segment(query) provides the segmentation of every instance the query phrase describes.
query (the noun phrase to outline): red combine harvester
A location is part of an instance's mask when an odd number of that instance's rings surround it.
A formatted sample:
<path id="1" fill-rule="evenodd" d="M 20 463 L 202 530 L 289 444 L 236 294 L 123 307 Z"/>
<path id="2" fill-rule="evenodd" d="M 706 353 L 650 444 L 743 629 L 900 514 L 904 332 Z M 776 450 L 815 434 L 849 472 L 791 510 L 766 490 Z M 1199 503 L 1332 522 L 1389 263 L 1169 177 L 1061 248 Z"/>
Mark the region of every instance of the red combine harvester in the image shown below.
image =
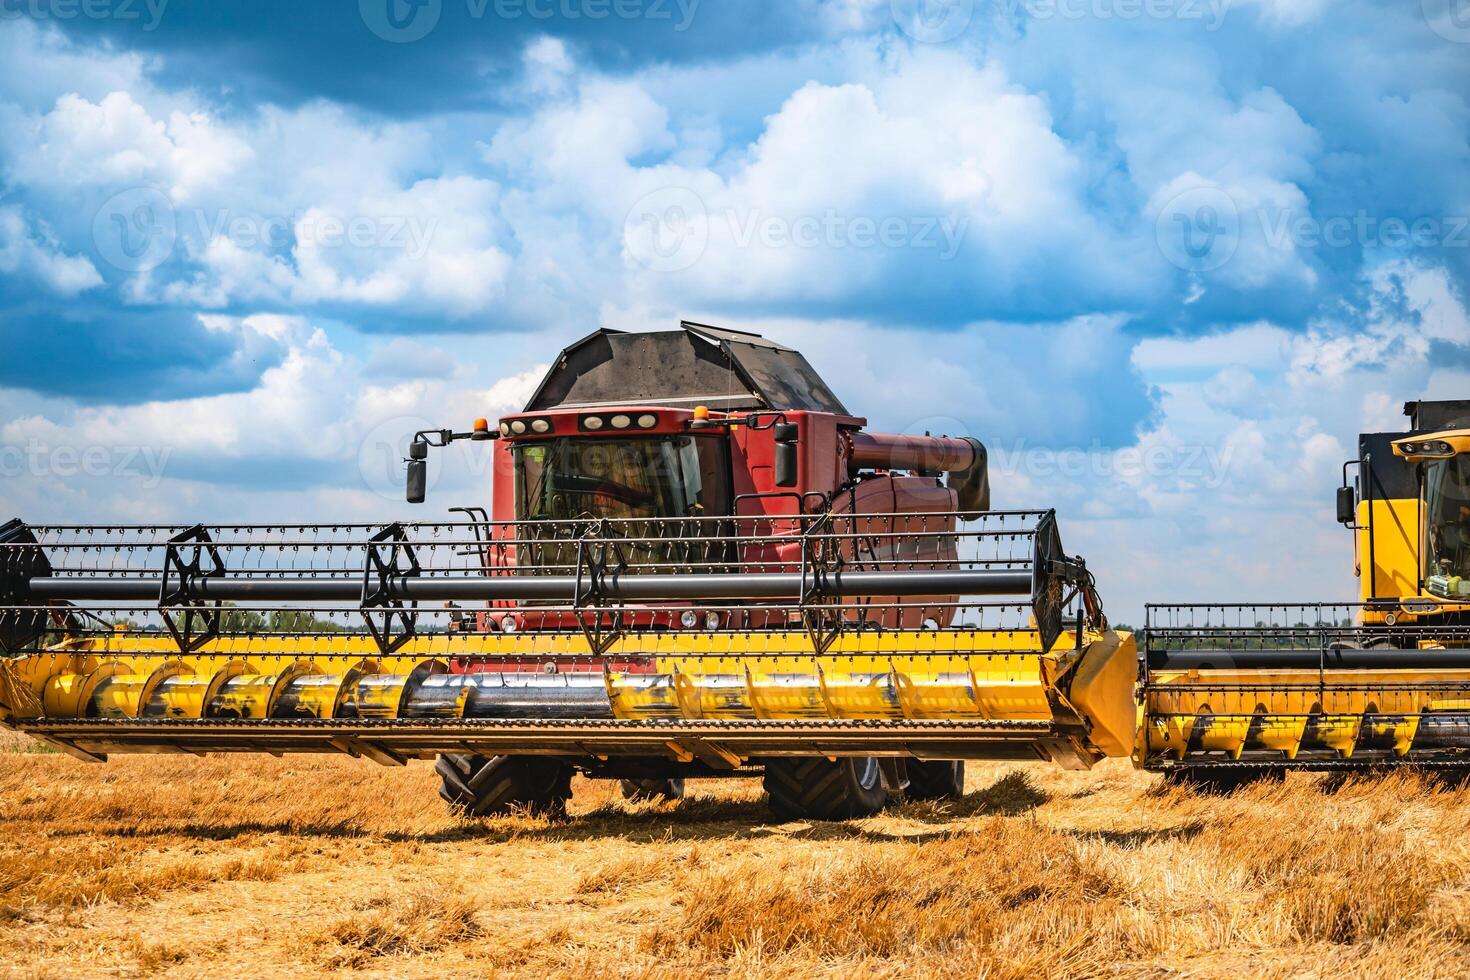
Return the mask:
<path id="1" fill-rule="evenodd" d="M 870 434 L 797 352 L 754 335 L 684 322 L 681 330 L 649 333 L 596 332 L 563 351 L 523 411 L 463 431 L 420 431 L 409 446 L 408 500 L 424 501 L 430 450 L 462 440 L 492 443 L 492 509 L 455 507 L 468 521 L 356 525 L 49 527 L 14 521 L 0 529 L 0 650 L 20 655 L 0 677 L 0 719 L 85 759 L 117 752 L 347 752 L 390 764 L 435 757 L 445 799 L 475 814 L 563 807 L 573 773 L 622 780 L 629 796 L 679 796 L 686 776 L 760 775 L 778 815 L 829 818 L 874 813 L 893 792 L 931 800 L 960 794 L 964 759 L 1043 759 L 1078 768 L 1134 750 L 1136 650 L 1131 637 L 1109 631 L 1083 561 L 1064 554 L 1051 511 L 991 511 L 985 447 L 972 438 Z"/>

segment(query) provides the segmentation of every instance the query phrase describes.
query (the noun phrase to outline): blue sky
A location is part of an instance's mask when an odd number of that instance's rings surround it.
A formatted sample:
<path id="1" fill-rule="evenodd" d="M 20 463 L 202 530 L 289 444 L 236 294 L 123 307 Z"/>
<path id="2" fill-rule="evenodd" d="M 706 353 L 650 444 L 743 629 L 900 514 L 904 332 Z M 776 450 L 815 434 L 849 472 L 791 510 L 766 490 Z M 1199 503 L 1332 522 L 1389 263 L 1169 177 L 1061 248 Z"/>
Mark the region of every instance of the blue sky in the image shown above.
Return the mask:
<path id="1" fill-rule="evenodd" d="M 992 446 L 998 506 L 1057 506 L 1069 548 L 1088 555 L 1113 606 L 1132 619 L 1144 600 L 1333 598 L 1354 593 L 1349 535 L 1331 522 L 1331 490 L 1360 430 L 1397 429 L 1403 400 L 1470 395 L 1470 11 L 1465 0 L 793 0 L 778 4 L 677 0 L 360 0 L 359 4 L 191 3 L 179 0 L 0 0 L 0 510 L 36 520 L 373 520 L 401 516 L 396 444 L 414 429 L 517 409 L 561 345 L 598 327 L 671 328 L 682 317 L 764 332 L 804 350 L 846 402 L 884 430 L 968 432 Z M 475 503 L 487 494 L 484 462 L 457 449 L 445 458 L 431 504 Z"/>

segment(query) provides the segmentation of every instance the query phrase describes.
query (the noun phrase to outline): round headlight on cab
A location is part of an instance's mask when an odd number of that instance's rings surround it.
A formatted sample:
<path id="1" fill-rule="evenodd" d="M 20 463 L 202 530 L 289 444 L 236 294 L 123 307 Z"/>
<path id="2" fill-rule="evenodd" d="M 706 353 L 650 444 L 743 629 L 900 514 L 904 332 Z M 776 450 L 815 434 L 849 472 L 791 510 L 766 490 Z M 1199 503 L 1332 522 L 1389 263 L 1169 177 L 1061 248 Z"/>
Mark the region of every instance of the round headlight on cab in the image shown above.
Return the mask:
<path id="1" fill-rule="evenodd" d="M 511 433 L 510 425 L 506 422 L 501 422 L 499 425 L 499 430 L 502 436 L 509 436 Z"/>
<path id="2" fill-rule="evenodd" d="M 526 423 L 522 420 L 516 420 L 511 423 L 511 429 L 514 434 L 524 434 L 527 430 Z"/>
<path id="3" fill-rule="evenodd" d="M 604 426 L 604 420 L 598 416 L 588 416 L 583 421 L 583 427 L 588 430 L 594 431 L 599 430 Z"/>
<path id="4" fill-rule="evenodd" d="M 616 429 L 627 429 L 631 424 L 632 420 L 628 415 L 621 414 L 613 416 L 610 420 L 612 427 Z"/>
<path id="5" fill-rule="evenodd" d="M 536 433 L 541 434 L 549 432 L 551 428 L 550 422 L 546 419 L 537 418 L 530 423 L 531 430 Z"/>
<path id="6" fill-rule="evenodd" d="M 637 418 L 637 423 L 640 428 L 648 429 L 656 426 L 658 421 L 657 416 L 650 414 L 642 414 Z"/>
<path id="7" fill-rule="evenodd" d="M 680 625 L 686 629 L 692 629 L 698 624 L 699 620 L 698 613 L 692 609 L 685 609 L 680 616 Z"/>

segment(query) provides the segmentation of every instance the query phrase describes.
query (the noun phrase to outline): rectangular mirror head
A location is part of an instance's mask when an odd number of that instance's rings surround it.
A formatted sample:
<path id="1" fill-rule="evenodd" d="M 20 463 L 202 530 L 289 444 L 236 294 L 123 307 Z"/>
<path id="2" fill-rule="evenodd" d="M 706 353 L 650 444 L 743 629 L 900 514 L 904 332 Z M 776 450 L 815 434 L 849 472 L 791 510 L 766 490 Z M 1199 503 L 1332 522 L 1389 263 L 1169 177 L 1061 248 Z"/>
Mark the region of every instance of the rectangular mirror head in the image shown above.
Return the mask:
<path id="1" fill-rule="evenodd" d="M 415 504 L 423 503 L 426 496 L 427 470 L 427 463 L 425 459 L 417 458 L 408 460 L 406 487 L 406 496 L 407 502 Z"/>
<path id="2" fill-rule="evenodd" d="M 798 456 L 797 444 L 792 443 L 777 443 L 775 447 L 774 470 L 775 484 L 780 487 L 793 487 L 797 485 Z"/>
<path id="3" fill-rule="evenodd" d="M 1344 524 L 1352 524 L 1355 518 L 1356 498 L 1354 488 L 1350 486 L 1338 487 L 1336 499 L 1336 517 L 1338 522 Z"/>

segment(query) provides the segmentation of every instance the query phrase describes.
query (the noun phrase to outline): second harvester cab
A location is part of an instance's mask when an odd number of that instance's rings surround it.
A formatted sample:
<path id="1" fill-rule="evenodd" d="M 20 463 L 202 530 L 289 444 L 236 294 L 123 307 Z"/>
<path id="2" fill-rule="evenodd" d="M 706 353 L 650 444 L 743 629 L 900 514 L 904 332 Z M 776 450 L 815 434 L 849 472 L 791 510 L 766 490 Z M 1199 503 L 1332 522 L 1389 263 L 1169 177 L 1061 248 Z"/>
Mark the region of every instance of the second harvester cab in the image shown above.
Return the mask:
<path id="1" fill-rule="evenodd" d="M 1410 421 L 1409 432 L 1361 434 L 1358 460 L 1346 463 L 1344 485 L 1338 494 L 1338 519 L 1355 531 L 1356 568 L 1360 580 L 1365 622 L 1391 627 L 1398 625 L 1462 627 L 1470 624 L 1470 400 L 1407 402 L 1403 410 Z M 1353 467 L 1358 471 L 1353 486 L 1345 477 Z"/>

